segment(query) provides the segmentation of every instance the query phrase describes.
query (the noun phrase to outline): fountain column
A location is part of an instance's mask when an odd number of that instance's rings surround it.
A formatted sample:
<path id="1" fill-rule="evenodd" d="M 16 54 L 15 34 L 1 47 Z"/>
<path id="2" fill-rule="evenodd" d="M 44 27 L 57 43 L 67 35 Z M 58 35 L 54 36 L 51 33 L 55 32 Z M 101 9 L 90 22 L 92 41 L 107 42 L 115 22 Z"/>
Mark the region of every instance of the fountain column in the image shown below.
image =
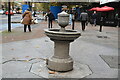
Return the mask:
<path id="1" fill-rule="evenodd" d="M 69 46 L 70 42 L 68 41 L 54 41 L 54 46 L 55 44 L 54 49 L 54 56 L 53 54 L 52 58 L 49 58 L 47 67 L 52 70 L 59 71 L 69 71 L 73 69 L 73 60 L 69 55 Z"/>

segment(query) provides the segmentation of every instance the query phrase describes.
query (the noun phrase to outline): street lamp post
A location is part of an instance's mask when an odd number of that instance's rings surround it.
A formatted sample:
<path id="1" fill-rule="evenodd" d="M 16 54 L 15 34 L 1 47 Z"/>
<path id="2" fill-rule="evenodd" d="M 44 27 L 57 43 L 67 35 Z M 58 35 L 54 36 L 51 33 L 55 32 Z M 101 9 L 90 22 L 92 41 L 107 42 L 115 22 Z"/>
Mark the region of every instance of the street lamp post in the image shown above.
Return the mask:
<path id="1" fill-rule="evenodd" d="M 10 7 L 10 0 L 8 3 L 8 32 L 11 32 L 11 20 Z"/>

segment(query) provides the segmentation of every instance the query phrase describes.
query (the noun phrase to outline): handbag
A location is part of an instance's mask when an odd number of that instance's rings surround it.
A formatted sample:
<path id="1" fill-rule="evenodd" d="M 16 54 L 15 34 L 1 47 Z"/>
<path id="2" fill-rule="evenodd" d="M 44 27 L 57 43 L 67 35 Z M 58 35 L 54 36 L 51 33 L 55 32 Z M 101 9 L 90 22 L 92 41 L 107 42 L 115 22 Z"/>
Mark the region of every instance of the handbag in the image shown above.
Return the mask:
<path id="1" fill-rule="evenodd" d="M 23 19 L 21 19 L 20 23 L 23 23 Z"/>

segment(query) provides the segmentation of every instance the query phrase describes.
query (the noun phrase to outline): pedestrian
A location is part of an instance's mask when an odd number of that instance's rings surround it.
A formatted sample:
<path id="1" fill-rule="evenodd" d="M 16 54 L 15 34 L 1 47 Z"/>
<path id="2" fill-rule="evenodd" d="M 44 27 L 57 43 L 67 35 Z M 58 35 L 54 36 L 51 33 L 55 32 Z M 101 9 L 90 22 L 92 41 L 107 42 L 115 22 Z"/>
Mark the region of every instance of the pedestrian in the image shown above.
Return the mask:
<path id="1" fill-rule="evenodd" d="M 33 17 L 36 17 L 36 10 L 34 10 L 33 13 Z"/>
<path id="2" fill-rule="evenodd" d="M 119 27 L 119 13 L 116 13 L 115 18 L 115 19 L 117 23 L 117 27 Z"/>
<path id="3" fill-rule="evenodd" d="M 104 18 L 105 17 L 101 16 L 100 21 L 100 27 L 99 32 L 102 32 L 102 27 L 104 22 Z"/>
<path id="4" fill-rule="evenodd" d="M 31 26 L 30 26 L 32 23 L 32 14 L 29 9 L 27 9 L 22 16 L 23 17 L 23 21 L 22 24 L 24 24 L 24 32 L 26 32 L 26 29 L 28 25 L 28 29 L 30 33 L 31 31 Z"/>
<path id="5" fill-rule="evenodd" d="M 92 13 L 93 25 L 96 26 L 96 24 L 97 14 L 95 10 L 93 14 Z"/>
<path id="6" fill-rule="evenodd" d="M 72 21 L 72 30 L 74 30 L 75 22 L 75 12 L 73 12 Z"/>
<path id="7" fill-rule="evenodd" d="M 86 30 L 85 29 L 86 23 L 88 20 L 88 13 L 87 13 L 84 11 L 83 11 L 80 16 L 82 28 L 82 31 Z"/>
<path id="8" fill-rule="evenodd" d="M 73 13 L 72 8 L 71 8 L 68 13 L 69 13 L 69 24 L 72 25 L 72 23 Z"/>
<path id="9" fill-rule="evenodd" d="M 50 10 L 46 16 L 48 17 L 48 28 L 52 28 L 52 22 L 55 18 L 52 12 Z"/>

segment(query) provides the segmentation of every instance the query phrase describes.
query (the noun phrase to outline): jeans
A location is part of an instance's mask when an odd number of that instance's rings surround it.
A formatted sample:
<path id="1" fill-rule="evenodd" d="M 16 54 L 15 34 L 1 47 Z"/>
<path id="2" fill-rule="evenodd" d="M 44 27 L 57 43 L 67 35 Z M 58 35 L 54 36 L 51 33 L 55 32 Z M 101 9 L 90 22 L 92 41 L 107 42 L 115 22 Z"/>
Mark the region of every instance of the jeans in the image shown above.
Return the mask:
<path id="1" fill-rule="evenodd" d="M 96 27 L 96 19 L 94 19 L 94 24 Z"/>

